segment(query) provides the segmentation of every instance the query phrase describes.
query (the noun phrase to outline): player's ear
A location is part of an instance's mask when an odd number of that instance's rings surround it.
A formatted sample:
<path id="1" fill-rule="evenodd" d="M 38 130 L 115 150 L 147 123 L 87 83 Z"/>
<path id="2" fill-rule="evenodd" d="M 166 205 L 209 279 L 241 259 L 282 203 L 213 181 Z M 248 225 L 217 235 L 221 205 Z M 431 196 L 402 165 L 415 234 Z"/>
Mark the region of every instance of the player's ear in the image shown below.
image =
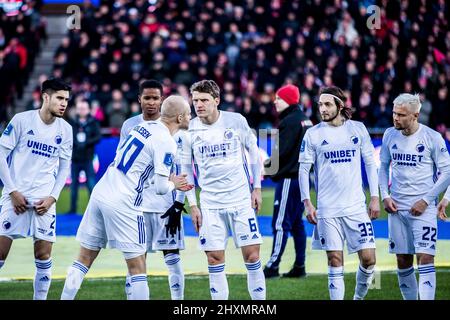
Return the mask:
<path id="1" fill-rule="evenodd" d="M 218 105 L 220 104 L 220 98 L 218 97 L 216 98 L 214 98 L 214 100 L 217 106 Z"/>
<path id="2" fill-rule="evenodd" d="M 138 95 L 138 103 L 141 104 L 141 97 L 142 96 Z"/>
<path id="3" fill-rule="evenodd" d="M 50 99 L 50 95 L 46 92 L 45 91 L 42 95 L 43 102 L 48 103 Z"/>

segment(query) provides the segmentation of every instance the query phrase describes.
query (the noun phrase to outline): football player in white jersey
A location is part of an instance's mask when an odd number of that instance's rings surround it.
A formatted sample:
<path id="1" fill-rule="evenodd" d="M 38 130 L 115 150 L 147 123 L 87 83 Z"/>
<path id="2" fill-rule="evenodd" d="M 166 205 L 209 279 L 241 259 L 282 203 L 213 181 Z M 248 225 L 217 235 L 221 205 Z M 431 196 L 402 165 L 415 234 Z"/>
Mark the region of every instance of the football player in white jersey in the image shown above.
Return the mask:
<path id="1" fill-rule="evenodd" d="M 449 187 L 446 192 L 442 200 L 439 202 L 438 207 L 438 216 L 440 219 L 445 221 L 447 218 L 446 209 L 449 203 L 450 199 L 450 187 Z"/>
<path id="2" fill-rule="evenodd" d="M 180 192 L 176 192 L 176 199 L 174 199 L 175 192 L 170 192 L 164 195 L 157 195 L 154 184 L 150 184 L 150 186 L 143 191 L 144 194 L 142 207 L 144 214 L 146 230 L 147 246 L 147 252 L 151 252 L 155 250 L 159 250 L 163 252 L 165 262 L 169 272 L 168 281 L 172 300 L 182 300 L 184 297 L 184 276 L 179 251 L 184 249 L 184 231 L 181 224 L 180 229 L 173 235 L 169 235 L 164 226 L 168 223 L 169 217 L 161 218 L 162 214 L 166 213 L 168 209 L 175 205 L 182 211 L 184 207 L 184 193 Z M 141 106 L 142 114 L 134 116 L 123 123 L 121 131 L 119 146 L 123 143 L 132 129 L 143 121 L 157 120 L 160 116 L 160 109 L 163 98 L 163 88 L 162 84 L 155 80 L 145 80 L 140 83 L 138 100 Z M 177 163 L 179 158 L 178 154 L 182 149 L 184 138 L 183 138 L 185 130 L 178 130 L 173 137 L 177 144 L 177 153 L 175 163 Z M 128 289 L 131 287 L 131 277 L 127 273 L 125 288 L 128 297 L 130 293 Z"/>
<path id="3" fill-rule="evenodd" d="M 388 128 L 384 133 L 380 157 L 381 163 L 379 174 L 380 189 L 385 208 L 388 213 L 389 235 L 389 252 L 397 255 L 398 275 L 399 286 L 404 300 L 415 300 L 419 297 L 423 300 L 435 299 L 436 275 L 434 265 L 434 258 L 436 250 L 437 224 L 437 202 L 439 194 L 447 188 L 450 175 L 450 159 L 445 142 L 439 133 L 418 122 L 421 103 L 418 95 L 413 95 L 407 93 L 399 95 L 394 101 L 393 114 L 394 127 Z M 413 265 L 414 255 L 416 253 L 419 273 L 419 282 L 418 287 Z M 392 166 L 392 180 L 389 188 L 389 170 Z M 441 177 L 437 178 L 437 171 L 441 171 Z"/>
<path id="4" fill-rule="evenodd" d="M 156 194 L 165 194 L 175 189 L 186 191 L 194 186 L 188 185 L 185 176 L 170 175 L 170 170 L 173 164 L 176 150 L 176 144 L 172 136 L 178 129 L 187 129 L 190 118 L 190 106 L 181 96 L 170 96 L 162 103 L 161 118 L 156 121 L 143 122 L 133 129 L 119 148 L 113 162 L 93 190 L 91 197 L 77 233 L 77 239 L 81 245 L 80 252 L 77 259 L 69 269 L 61 299 L 74 299 L 87 272 L 101 249 L 107 247 L 116 248 L 122 251 L 127 264 L 131 280 L 129 300 L 149 300 L 149 295 L 145 262 L 146 242 L 145 223 L 142 211 L 143 191 L 149 180 L 154 180 Z"/>
<path id="5" fill-rule="evenodd" d="M 224 300 L 228 299 L 229 291 L 225 271 L 225 250 L 230 230 L 236 247 L 240 247 L 247 270 L 247 278 L 248 290 L 252 299 L 265 299 L 266 295 L 265 279 L 261 265 L 259 252 L 262 240 L 255 213 L 259 211 L 261 206 L 261 168 L 256 137 L 252 132 L 245 118 L 241 114 L 217 110 L 220 100 L 220 89 L 213 80 L 204 80 L 193 84 L 190 89 L 197 117 L 190 122 L 189 129 L 190 148 L 183 159 L 183 172 L 187 173 L 190 184 L 193 180 L 192 160 L 195 167 L 200 193 L 200 210 L 197 205 L 194 189 L 186 193 L 191 210 L 191 216 L 195 229 L 199 234 L 199 247 L 207 254 L 211 299 Z M 250 184 L 249 170 L 244 152 L 246 148 L 249 153 L 249 160 L 253 178 L 253 185 Z"/>
<path id="6" fill-rule="evenodd" d="M 360 263 L 356 276 L 356 285 L 353 299 L 360 300 L 366 296 L 370 284 L 372 280 L 376 261 L 374 232 L 371 219 L 376 219 L 380 213 L 377 170 L 374 158 L 374 149 L 368 132 L 363 123 L 351 120 L 351 110 L 346 104 L 346 98 L 342 90 L 336 87 L 325 87 L 320 90 L 319 106 L 322 122 L 307 130 L 301 145 L 299 158 L 300 166 L 299 176 L 301 195 L 307 214 L 307 220 L 314 225 L 313 249 L 319 249 L 326 250 L 328 261 L 328 286 L 331 300 L 343 300 L 345 292 L 343 260 L 344 240 L 349 253 L 358 253 Z M 368 210 L 367 209 L 361 174 L 361 156 L 364 161 L 367 174 L 371 198 Z M 314 164 L 315 184 L 317 195 L 317 211 L 310 200 L 309 171 Z"/>
<path id="7" fill-rule="evenodd" d="M 62 117 L 67 107 L 71 87 L 59 79 L 48 79 L 42 83 L 42 105 L 40 109 L 16 114 L 6 128 L 0 139 L 0 178 L 4 185 L 1 199 L 0 228 L 0 269 L 4 263 L 14 239 L 28 237 L 33 237 L 36 270 L 34 282 L 34 300 L 46 300 L 51 281 L 52 260 L 51 255 L 52 245 L 56 240 L 55 230 L 56 218 L 56 203 L 69 173 L 73 142 L 72 133 L 72 128 Z M 7 159 L 8 155 L 10 162 L 8 166 Z"/>

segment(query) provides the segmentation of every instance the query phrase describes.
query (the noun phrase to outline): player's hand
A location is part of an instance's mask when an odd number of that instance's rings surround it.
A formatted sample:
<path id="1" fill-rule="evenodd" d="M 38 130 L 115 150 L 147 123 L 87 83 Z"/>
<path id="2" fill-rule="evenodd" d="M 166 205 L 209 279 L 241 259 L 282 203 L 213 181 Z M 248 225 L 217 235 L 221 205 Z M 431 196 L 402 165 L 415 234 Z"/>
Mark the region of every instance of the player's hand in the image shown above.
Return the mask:
<path id="1" fill-rule="evenodd" d="M 199 230 L 202 224 L 202 215 L 199 208 L 198 207 L 194 205 L 195 206 L 191 206 L 191 218 L 196 232 L 199 233 Z"/>
<path id="2" fill-rule="evenodd" d="M 449 203 L 449 201 L 445 198 L 444 198 L 439 202 L 438 207 L 438 218 L 445 221 L 447 218 L 446 209 Z"/>
<path id="3" fill-rule="evenodd" d="M 253 207 L 257 213 L 259 213 L 261 209 L 262 203 L 262 201 L 261 188 L 256 188 L 252 191 L 251 196 L 252 209 Z"/>
<path id="4" fill-rule="evenodd" d="M 14 191 L 10 193 L 10 197 L 14 208 L 15 213 L 18 214 L 24 213 L 28 208 L 28 202 L 24 196 L 18 191 Z"/>
<path id="5" fill-rule="evenodd" d="M 428 206 L 428 205 L 423 199 L 419 200 L 414 204 L 410 210 L 410 213 L 414 216 L 419 216 L 424 213 L 424 212 Z"/>
<path id="6" fill-rule="evenodd" d="M 397 207 L 396 203 L 391 199 L 393 198 L 388 197 L 384 199 L 383 200 L 384 207 L 386 211 L 386 212 L 391 213 L 397 213 Z"/>
<path id="7" fill-rule="evenodd" d="M 56 201 L 52 196 L 50 196 L 34 203 L 35 210 L 38 215 L 44 215 L 48 210 Z"/>
<path id="8" fill-rule="evenodd" d="M 369 204 L 369 216 L 371 220 L 374 220 L 378 218 L 380 214 L 380 210 L 379 197 L 375 196 L 371 197 L 371 200 Z"/>
<path id="9" fill-rule="evenodd" d="M 308 222 L 314 225 L 318 224 L 317 223 L 317 213 L 316 209 L 312 204 L 310 200 L 307 200 L 303 203 L 305 203 L 306 219 L 308 220 Z"/>
<path id="10" fill-rule="evenodd" d="M 187 212 L 185 208 L 184 207 L 184 203 L 179 202 L 175 201 L 173 205 L 162 215 L 161 214 L 161 219 L 166 219 L 164 218 L 169 217 L 166 224 L 165 223 L 166 231 L 166 236 L 167 238 L 169 234 L 174 237 L 175 236 L 177 232 L 181 230 L 181 216 L 183 211 Z"/>
<path id="11" fill-rule="evenodd" d="M 171 174 L 169 178 L 169 180 L 173 182 L 175 186 L 175 189 L 185 192 L 190 190 L 195 186 L 189 184 L 186 178 L 187 174 L 184 173 L 177 176 L 175 174 Z"/>

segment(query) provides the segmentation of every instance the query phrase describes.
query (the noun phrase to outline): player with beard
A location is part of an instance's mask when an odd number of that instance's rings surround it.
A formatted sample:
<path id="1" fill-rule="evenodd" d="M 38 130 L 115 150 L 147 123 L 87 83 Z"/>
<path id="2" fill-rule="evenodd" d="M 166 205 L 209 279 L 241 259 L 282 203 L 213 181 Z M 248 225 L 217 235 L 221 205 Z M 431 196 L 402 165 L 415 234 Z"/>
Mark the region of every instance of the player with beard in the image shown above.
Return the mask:
<path id="1" fill-rule="evenodd" d="M 398 270 L 398 283 L 404 300 L 410 300 L 431 300 L 435 299 L 436 277 L 434 262 L 437 242 L 437 217 L 439 210 L 441 218 L 445 215 L 445 196 L 442 203 L 438 207 L 438 195 L 447 188 L 450 177 L 450 159 L 444 139 L 439 133 L 418 122 L 421 107 L 421 103 L 418 95 L 405 93 L 398 96 L 393 102 L 393 117 L 394 127 L 389 128 L 385 131 L 380 155 L 381 164 L 379 173 L 380 189 L 385 208 L 388 213 L 389 241 L 389 249 L 390 253 L 396 254 Z M 419 279 L 418 284 L 413 265 L 414 253 L 417 257 Z M 391 185 L 389 185 L 389 171 L 392 167 Z M 438 180 L 438 171 L 441 175 Z"/>
<path id="2" fill-rule="evenodd" d="M 46 300 L 51 281 L 52 260 L 51 256 L 52 246 L 56 239 L 55 231 L 56 215 L 56 203 L 70 171 L 70 163 L 72 155 L 73 137 L 71 125 L 62 118 L 67 106 L 71 87 L 60 79 L 50 79 L 43 82 L 41 91 L 43 101 L 40 109 L 19 113 L 15 115 L 4 131 L 0 139 L 0 178 L 4 185 L 1 199 L 0 228 L 0 269 L 8 255 L 13 240 L 18 238 L 33 237 L 36 270 L 34 282 L 34 300 Z M 8 156 L 10 165 L 7 161 Z"/>
<path id="3" fill-rule="evenodd" d="M 351 120 L 351 110 L 346 104 L 346 98 L 342 90 L 336 87 L 325 87 L 320 90 L 319 106 L 322 122 L 307 130 L 301 145 L 299 159 L 300 165 L 299 176 L 301 195 L 307 215 L 307 220 L 315 226 L 313 238 L 313 249 L 319 249 L 326 250 L 328 261 L 328 285 L 331 300 L 342 300 L 345 293 L 343 259 L 344 240 L 346 241 L 349 254 L 357 252 L 359 257 L 360 263 L 356 276 L 356 284 L 354 296 L 355 301 L 363 299 L 366 295 L 373 276 L 376 259 L 375 254 L 375 240 L 371 219 L 375 219 L 380 215 L 379 203 L 377 170 L 374 158 L 374 149 L 368 132 L 363 123 Z M 371 198 L 368 210 L 367 209 L 361 171 L 361 156 L 364 161 L 369 183 Z M 309 173 L 312 165 L 314 165 L 315 185 L 317 196 L 317 210 L 313 205 L 310 199 Z"/>

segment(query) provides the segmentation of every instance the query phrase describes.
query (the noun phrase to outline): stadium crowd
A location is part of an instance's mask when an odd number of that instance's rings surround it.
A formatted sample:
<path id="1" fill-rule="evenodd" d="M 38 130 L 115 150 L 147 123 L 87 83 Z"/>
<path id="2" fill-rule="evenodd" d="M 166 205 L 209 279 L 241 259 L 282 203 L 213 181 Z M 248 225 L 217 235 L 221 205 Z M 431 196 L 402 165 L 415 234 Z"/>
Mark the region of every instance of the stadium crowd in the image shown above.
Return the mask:
<path id="1" fill-rule="evenodd" d="M 161 81 L 168 92 L 177 92 L 187 97 L 189 85 L 198 80 L 207 78 L 214 79 L 223 90 L 221 108 L 243 113 L 252 128 L 268 128 L 277 126 L 278 120 L 273 104 L 275 89 L 288 82 L 300 86 L 302 103 L 306 113 L 314 122 L 318 122 L 317 101 L 320 86 L 337 85 L 345 89 L 355 113 L 354 119 L 363 121 L 368 127 L 382 129 L 392 125 L 392 99 L 401 92 L 420 92 L 423 103 L 420 121 L 443 133 L 450 125 L 448 86 L 450 75 L 450 34 L 446 18 L 449 8 L 445 1 L 381 1 L 265 0 L 227 1 L 121 0 L 117 1 L 101 1 L 97 8 L 85 1 L 82 8 L 81 29 L 70 30 L 55 53 L 53 71 L 53 76 L 66 78 L 73 83 L 74 95 L 88 100 L 93 108 L 93 113 L 103 127 L 119 128 L 126 118 L 139 113 L 139 106 L 136 100 L 139 81 L 145 78 L 153 78 Z M 367 22 L 374 12 L 368 10 L 369 5 L 377 5 L 380 10 L 380 25 L 369 28 Z M 37 92 L 35 100 L 40 100 Z"/>
<path id="2" fill-rule="evenodd" d="M 27 0 L 16 7 L 14 2 L 0 4 L 0 124 L 4 123 L 7 119 L 7 107 L 14 105 L 16 98 L 21 99 L 24 87 L 27 83 L 31 72 L 33 70 L 35 59 L 42 45 L 42 42 L 47 38 L 45 21 L 40 14 L 40 8 L 42 5 L 42 1 L 33 1 Z"/>

